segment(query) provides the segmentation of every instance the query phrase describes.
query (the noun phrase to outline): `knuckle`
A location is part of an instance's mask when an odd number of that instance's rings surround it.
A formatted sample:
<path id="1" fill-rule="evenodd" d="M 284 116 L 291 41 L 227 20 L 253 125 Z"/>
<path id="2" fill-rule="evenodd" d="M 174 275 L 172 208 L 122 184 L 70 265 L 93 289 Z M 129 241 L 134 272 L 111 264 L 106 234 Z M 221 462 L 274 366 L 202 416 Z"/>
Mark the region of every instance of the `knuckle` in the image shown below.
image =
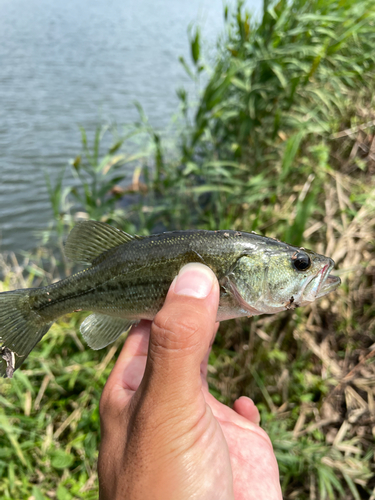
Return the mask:
<path id="1" fill-rule="evenodd" d="M 105 386 L 99 402 L 99 415 L 101 420 L 104 421 L 111 418 L 118 413 L 118 404 L 112 392 L 108 386 L 108 384 Z"/>
<path id="2" fill-rule="evenodd" d="M 183 347 L 194 347 L 199 344 L 201 327 L 202 329 L 201 322 L 198 315 L 193 316 L 182 314 L 171 314 L 171 312 L 161 310 L 156 316 L 153 323 L 153 339 L 161 348 L 165 348 L 169 350 L 179 350 Z"/>
<path id="3" fill-rule="evenodd" d="M 110 402 L 110 395 L 109 391 L 104 388 L 104 389 L 99 402 L 99 414 L 101 419 L 103 419 L 108 413 L 108 411 L 111 407 Z"/>

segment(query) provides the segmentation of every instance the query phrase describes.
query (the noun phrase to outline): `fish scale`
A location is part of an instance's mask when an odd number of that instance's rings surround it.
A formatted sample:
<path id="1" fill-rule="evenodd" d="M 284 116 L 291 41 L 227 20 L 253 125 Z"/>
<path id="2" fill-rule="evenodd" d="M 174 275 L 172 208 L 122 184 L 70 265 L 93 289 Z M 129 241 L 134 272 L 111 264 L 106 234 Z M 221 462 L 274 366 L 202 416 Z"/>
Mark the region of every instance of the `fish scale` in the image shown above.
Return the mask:
<path id="1" fill-rule="evenodd" d="M 81 332 L 88 345 L 94 349 L 99 349 L 111 343 L 123 332 L 142 319 L 153 319 L 162 306 L 171 283 L 184 265 L 193 262 L 205 264 L 212 269 L 220 283 L 220 302 L 217 317 L 219 321 L 236 317 L 275 313 L 301 305 L 305 305 L 335 289 L 340 283 L 339 279 L 329 274 L 334 265 L 330 258 L 259 235 L 231 230 L 206 231 L 202 230 L 172 231 L 146 237 L 132 236 L 104 223 L 87 221 L 75 225 L 66 241 L 65 252 L 67 257 L 76 262 L 87 263 L 91 267 L 46 287 L 13 291 L 0 294 L 0 354 L 5 353 L 0 360 L 0 374 L 13 374 L 12 370 L 19 367 L 32 349 L 59 316 L 79 310 L 86 310 L 94 312 L 81 324 Z M 15 359 L 14 366 L 9 367 L 9 359 Z"/>

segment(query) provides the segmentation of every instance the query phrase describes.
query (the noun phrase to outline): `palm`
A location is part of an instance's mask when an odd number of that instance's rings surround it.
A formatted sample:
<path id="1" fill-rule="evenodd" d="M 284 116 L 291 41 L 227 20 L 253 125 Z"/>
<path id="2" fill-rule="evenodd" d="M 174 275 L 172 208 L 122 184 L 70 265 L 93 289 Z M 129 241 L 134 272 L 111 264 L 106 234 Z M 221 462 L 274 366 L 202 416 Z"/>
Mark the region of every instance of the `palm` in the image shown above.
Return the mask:
<path id="1" fill-rule="evenodd" d="M 235 500 L 265 499 L 274 500 L 281 498 L 278 483 L 278 468 L 269 438 L 256 422 L 259 416 L 256 408 L 247 399 L 241 402 L 241 399 L 236 402 L 236 411 L 220 403 L 209 392 L 206 378 L 208 353 L 201 366 L 202 390 L 203 397 L 197 403 L 197 416 L 203 410 L 198 405 L 207 404 L 211 409 L 213 416 L 211 424 L 212 437 L 207 446 L 212 448 L 213 454 L 221 457 L 219 462 L 220 474 L 227 476 L 228 480 L 233 476 Z M 120 407 L 128 404 L 140 385 L 146 366 L 149 336 L 147 329 L 141 328 L 128 337 L 125 347 L 120 355 L 122 368 L 121 372 L 114 369 L 111 375 L 112 393 Z M 225 465 L 229 461 L 222 458 L 229 453 L 231 469 Z M 206 455 L 210 451 L 206 448 Z M 275 479 L 270 482 L 270 477 Z M 219 429 L 217 423 L 221 424 Z"/>
<path id="2" fill-rule="evenodd" d="M 204 394 L 206 402 L 211 408 L 214 416 L 219 422 L 228 446 L 233 476 L 235 500 L 244 500 L 264 498 L 271 499 L 281 498 L 278 483 L 278 467 L 269 437 L 259 425 L 259 414 L 257 408 L 246 398 L 237 400 L 235 404 L 236 411 L 221 403 L 209 393 L 207 379 L 208 352 L 201 366 L 201 376 Z M 275 478 L 274 485 L 269 482 L 270 476 Z M 251 490 L 248 488 L 251 483 Z"/>
<path id="3" fill-rule="evenodd" d="M 257 425 L 216 400 L 213 396 L 207 393 L 206 400 L 220 424 L 228 446 L 233 476 L 235 500 L 244 500 L 265 498 L 270 499 L 280 499 L 278 481 L 278 467 L 269 438 L 265 432 Z M 276 478 L 274 482 L 270 481 L 270 477 Z"/>

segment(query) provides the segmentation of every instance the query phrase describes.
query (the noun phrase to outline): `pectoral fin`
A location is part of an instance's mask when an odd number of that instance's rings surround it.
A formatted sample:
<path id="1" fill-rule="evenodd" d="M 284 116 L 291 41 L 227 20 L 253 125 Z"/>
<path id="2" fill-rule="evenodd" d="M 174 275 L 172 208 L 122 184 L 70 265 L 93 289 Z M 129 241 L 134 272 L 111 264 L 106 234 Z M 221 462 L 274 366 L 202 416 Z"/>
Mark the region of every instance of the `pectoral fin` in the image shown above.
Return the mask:
<path id="1" fill-rule="evenodd" d="M 94 313 L 86 318 L 81 325 L 80 330 L 82 335 L 89 347 L 95 350 L 101 349 L 112 343 L 124 332 L 130 329 L 130 327 L 138 321 L 135 321 L 119 318 L 97 313 Z"/>

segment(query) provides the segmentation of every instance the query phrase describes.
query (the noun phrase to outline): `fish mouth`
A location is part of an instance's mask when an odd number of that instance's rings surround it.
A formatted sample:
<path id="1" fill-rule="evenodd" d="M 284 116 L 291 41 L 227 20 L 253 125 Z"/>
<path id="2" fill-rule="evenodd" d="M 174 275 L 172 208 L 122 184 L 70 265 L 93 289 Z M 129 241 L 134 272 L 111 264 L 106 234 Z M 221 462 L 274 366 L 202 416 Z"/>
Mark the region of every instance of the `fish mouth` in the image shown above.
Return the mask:
<path id="1" fill-rule="evenodd" d="M 317 298 L 324 296 L 333 291 L 341 284 L 341 279 L 337 276 L 331 275 L 329 273 L 325 280 L 321 285 L 316 297 Z"/>
<path id="2" fill-rule="evenodd" d="M 333 267 L 333 261 L 331 265 L 327 264 L 319 271 L 317 275 L 313 277 L 306 285 L 302 293 L 302 303 L 307 303 L 312 302 L 318 298 L 320 298 L 335 290 L 341 283 L 341 279 L 337 276 L 331 275 L 329 273 Z"/>

